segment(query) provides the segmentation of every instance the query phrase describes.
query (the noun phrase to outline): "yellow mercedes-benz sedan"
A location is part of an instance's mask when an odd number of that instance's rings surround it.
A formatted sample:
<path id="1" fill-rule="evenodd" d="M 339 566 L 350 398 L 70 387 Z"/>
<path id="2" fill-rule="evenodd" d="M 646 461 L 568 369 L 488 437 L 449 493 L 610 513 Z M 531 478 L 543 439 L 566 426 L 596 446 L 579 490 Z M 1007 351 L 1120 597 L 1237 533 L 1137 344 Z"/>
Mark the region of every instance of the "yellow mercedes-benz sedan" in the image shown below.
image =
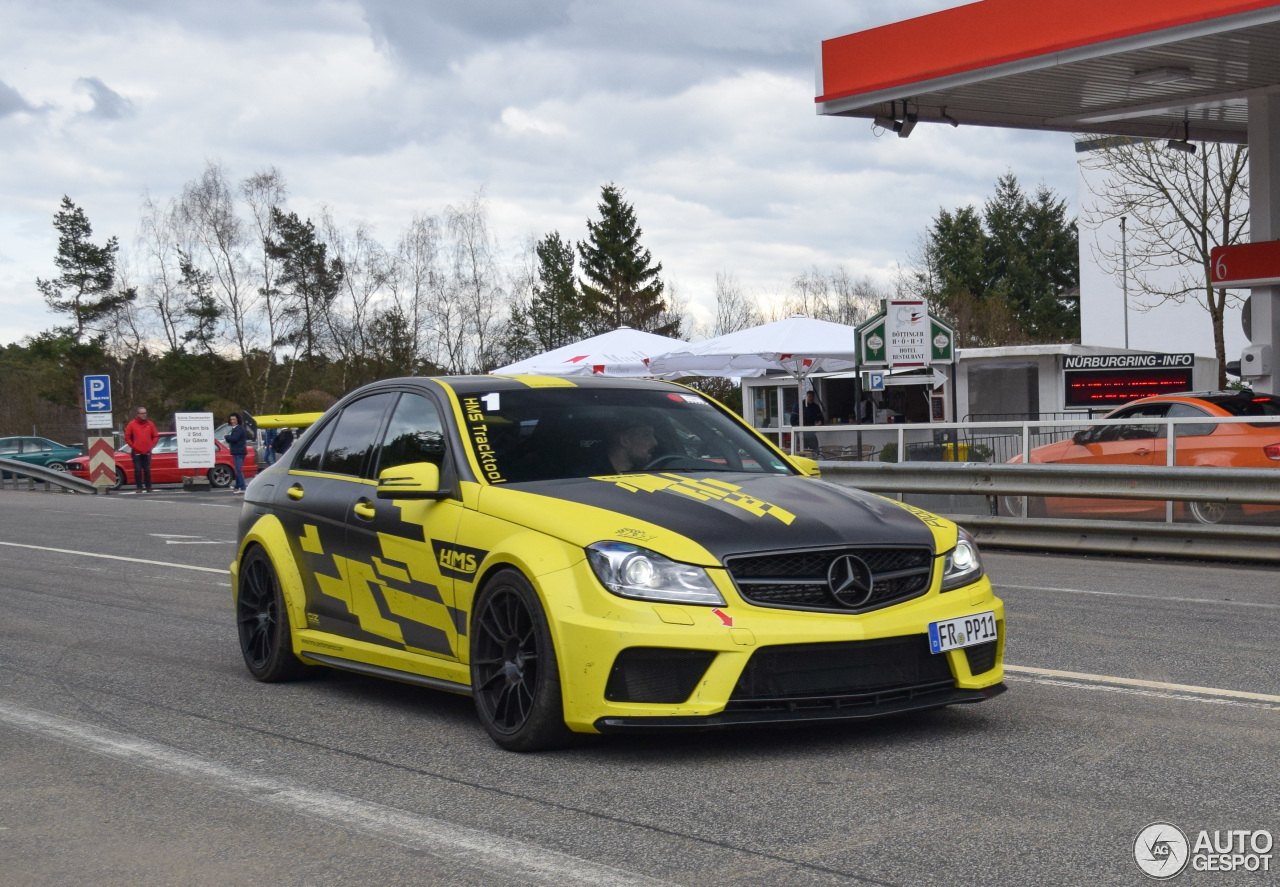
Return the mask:
<path id="1" fill-rule="evenodd" d="M 814 463 L 784 455 L 721 405 L 688 388 L 664 382 L 492 376 L 397 379 L 376 383 L 348 395 L 315 423 L 283 459 L 258 475 L 246 494 L 232 584 L 242 652 L 249 671 L 260 681 L 287 681 L 321 665 L 473 696 L 481 722 L 501 747 L 523 751 L 557 746 L 573 734 L 833 721 L 982 701 L 1003 692 L 1004 616 L 972 540 L 952 523 L 927 512 L 819 479 Z"/>

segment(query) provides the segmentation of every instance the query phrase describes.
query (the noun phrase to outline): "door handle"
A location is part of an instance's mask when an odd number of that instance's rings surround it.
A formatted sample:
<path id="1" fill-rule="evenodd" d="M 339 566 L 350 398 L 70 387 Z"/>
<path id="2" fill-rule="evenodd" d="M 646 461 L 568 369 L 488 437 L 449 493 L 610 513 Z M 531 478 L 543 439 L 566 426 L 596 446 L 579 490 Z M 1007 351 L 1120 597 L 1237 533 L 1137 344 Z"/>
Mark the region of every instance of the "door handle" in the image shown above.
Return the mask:
<path id="1" fill-rule="evenodd" d="M 372 502 L 365 498 L 361 498 L 354 505 L 353 510 L 357 517 L 366 520 L 373 520 L 376 516 L 376 509 Z"/>
<path id="2" fill-rule="evenodd" d="M 1134 451 L 1135 455 L 1144 456 L 1150 454 L 1151 450 L 1147 448 L 1139 448 Z"/>
<path id="3" fill-rule="evenodd" d="M 300 500 L 305 496 L 305 489 L 299 484 L 296 483 L 286 490 L 288 496 L 295 501 Z"/>

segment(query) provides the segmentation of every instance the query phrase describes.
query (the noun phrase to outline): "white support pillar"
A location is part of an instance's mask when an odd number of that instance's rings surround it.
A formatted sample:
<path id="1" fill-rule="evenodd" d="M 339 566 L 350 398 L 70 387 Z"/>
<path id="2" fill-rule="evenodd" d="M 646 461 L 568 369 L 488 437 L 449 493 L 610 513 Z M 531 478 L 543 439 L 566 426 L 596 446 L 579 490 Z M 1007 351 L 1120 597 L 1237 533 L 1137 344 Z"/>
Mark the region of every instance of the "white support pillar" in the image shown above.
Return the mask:
<path id="1" fill-rule="evenodd" d="M 1250 192 L 1250 229 L 1252 242 L 1280 240 L 1280 94 L 1273 93 L 1251 96 L 1248 102 L 1248 125 Z M 1251 346 L 1270 346 L 1272 353 L 1271 374 L 1244 378 L 1258 393 L 1280 394 L 1280 367 L 1275 366 L 1276 358 L 1280 353 L 1280 287 L 1261 287 L 1252 289 Z"/>

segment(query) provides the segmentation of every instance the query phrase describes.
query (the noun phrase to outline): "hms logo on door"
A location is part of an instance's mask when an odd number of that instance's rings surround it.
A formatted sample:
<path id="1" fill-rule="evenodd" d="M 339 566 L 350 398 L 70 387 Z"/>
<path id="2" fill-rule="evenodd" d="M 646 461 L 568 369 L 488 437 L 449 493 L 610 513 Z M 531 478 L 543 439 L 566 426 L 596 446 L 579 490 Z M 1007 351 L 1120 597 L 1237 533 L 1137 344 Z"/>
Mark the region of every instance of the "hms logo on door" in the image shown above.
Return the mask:
<path id="1" fill-rule="evenodd" d="M 437 564 L 442 576 L 458 579 L 471 580 L 488 552 L 483 550 L 461 546 L 433 539 L 432 543 Z"/>

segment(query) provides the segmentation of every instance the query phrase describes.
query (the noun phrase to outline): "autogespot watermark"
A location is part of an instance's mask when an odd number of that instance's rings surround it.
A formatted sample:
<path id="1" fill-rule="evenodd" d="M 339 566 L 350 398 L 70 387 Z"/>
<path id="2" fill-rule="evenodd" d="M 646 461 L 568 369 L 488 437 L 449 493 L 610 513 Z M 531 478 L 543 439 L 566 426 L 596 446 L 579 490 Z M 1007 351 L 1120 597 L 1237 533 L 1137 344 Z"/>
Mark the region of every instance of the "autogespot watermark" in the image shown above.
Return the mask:
<path id="1" fill-rule="evenodd" d="M 1145 875 L 1157 880 L 1166 880 L 1177 876 L 1189 866 L 1195 871 L 1224 872 L 1270 872 L 1274 840 L 1271 831 L 1260 829 L 1199 830 L 1193 843 L 1179 827 L 1164 822 L 1154 822 L 1140 832 L 1134 842 L 1134 860 Z"/>

